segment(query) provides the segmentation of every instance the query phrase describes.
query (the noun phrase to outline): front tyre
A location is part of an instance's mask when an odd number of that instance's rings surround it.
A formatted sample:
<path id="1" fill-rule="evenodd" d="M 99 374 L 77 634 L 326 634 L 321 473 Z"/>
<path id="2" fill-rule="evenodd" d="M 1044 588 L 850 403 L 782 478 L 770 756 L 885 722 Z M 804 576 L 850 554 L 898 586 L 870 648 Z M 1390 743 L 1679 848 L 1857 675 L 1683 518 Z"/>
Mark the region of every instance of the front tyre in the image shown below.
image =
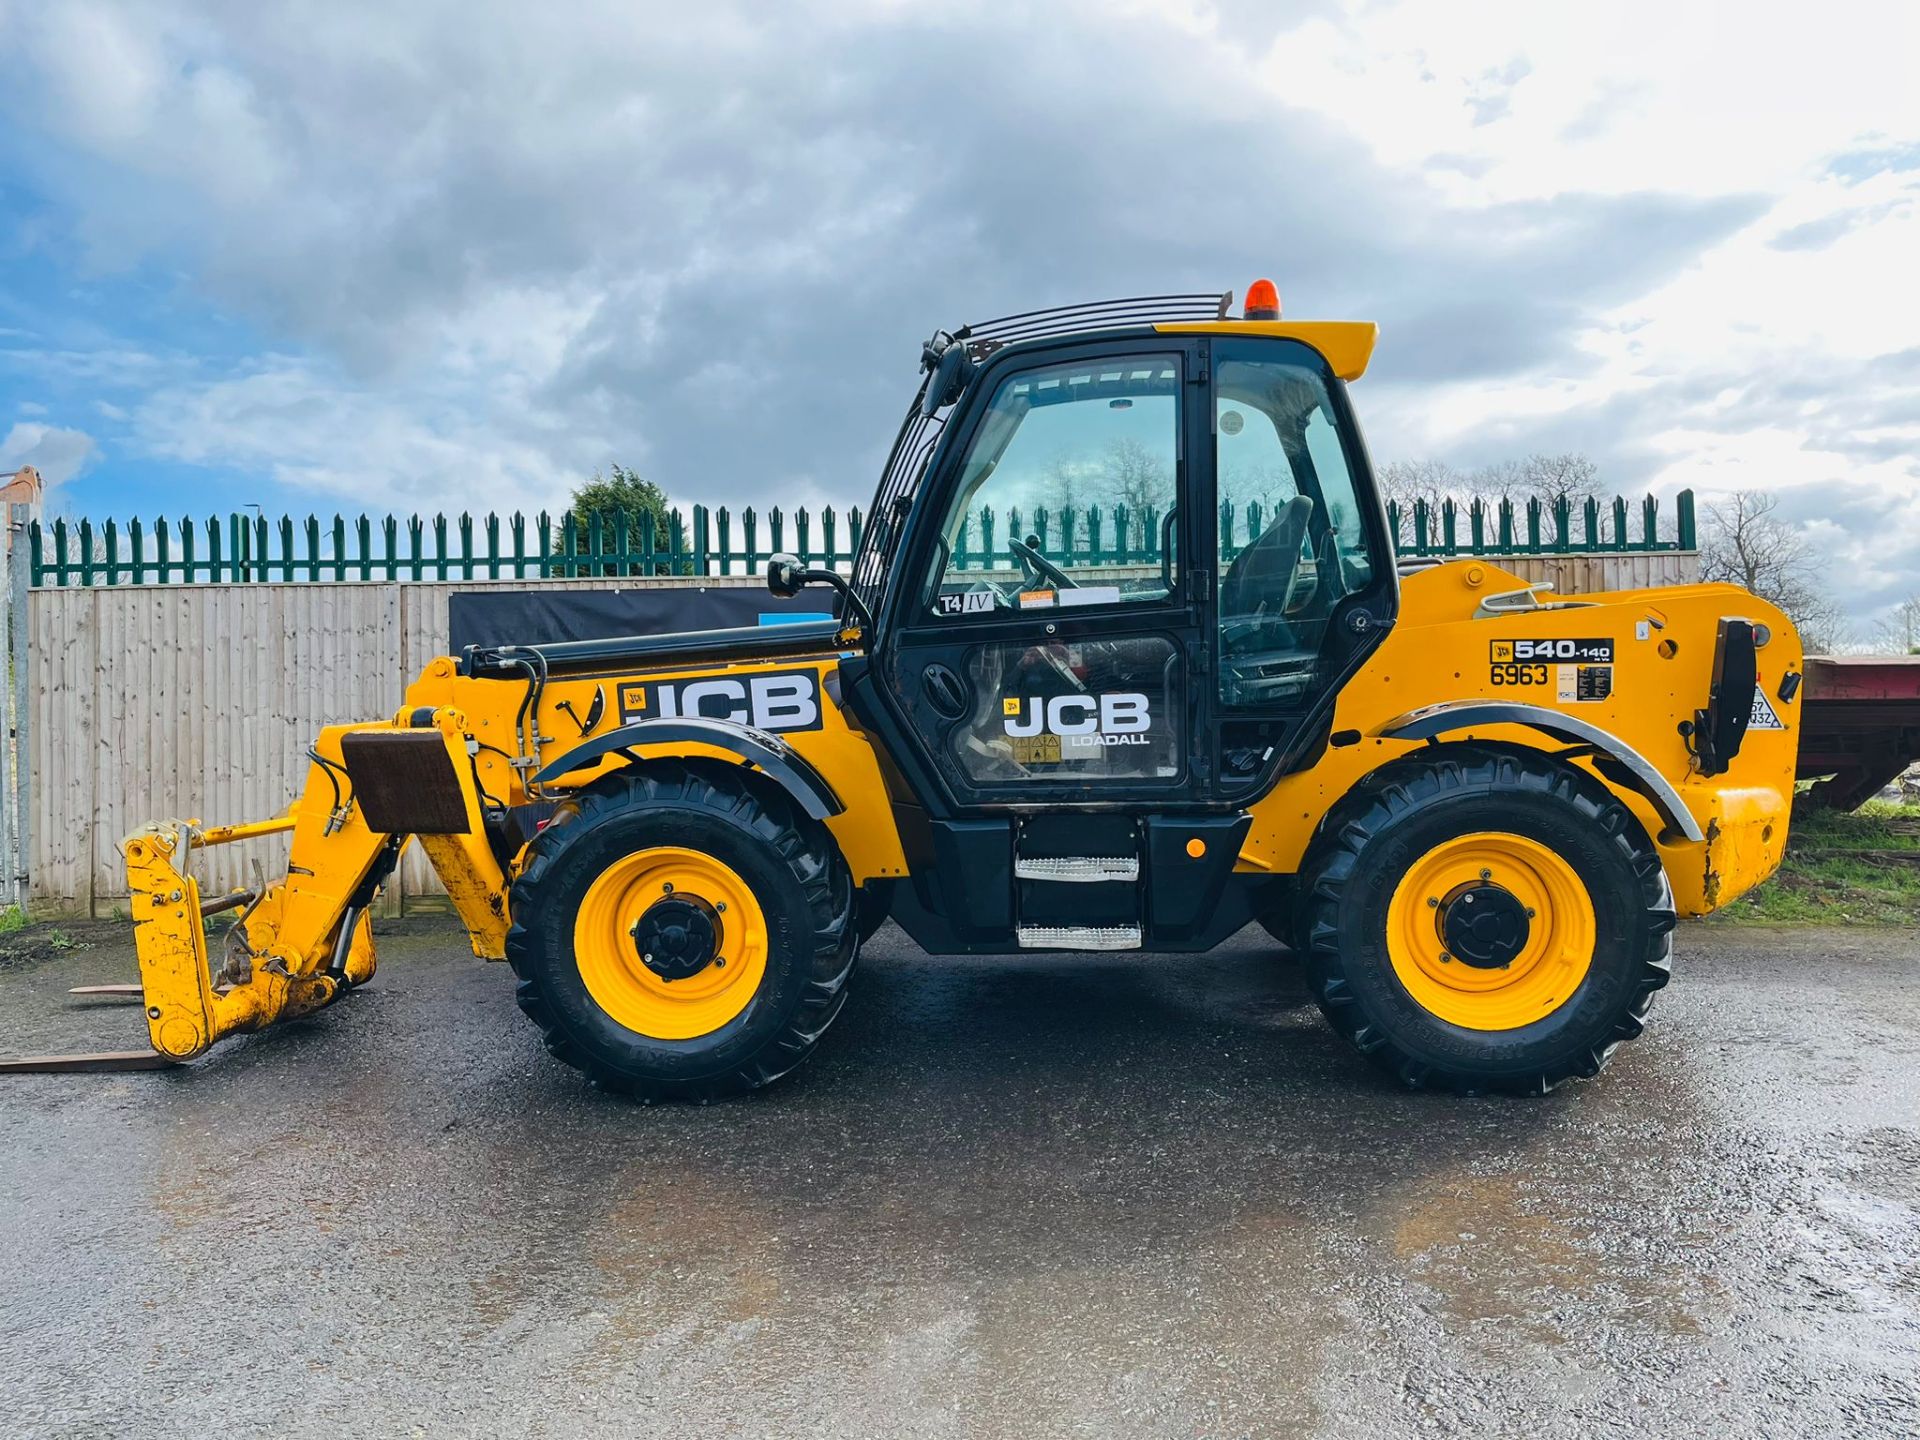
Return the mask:
<path id="1" fill-rule="evenodd" d="M 857 951 L 852 886 L 826 832 L 774 795 L 760 795 L 725 767 L 656 762 L 613 773 L 564 804 L 529 847 L 523 871 L 513 887 L 507 953 L 517 975 L 520 1007 L 541 1026 L 550 1052 L 609 1089 L 645 1098 L 705 1101 L 765 1086 L 802 1062 L 840 1010 Z"/>
<path id="2" fill-rule="evenodd" d="M 1659 858 L 1632 814 L 1598 782 L 1561 762 L 1530 752 L 1463 747 L 1440 756 L 1394 762 L 1363 782 L 1330 819 L 1308 867 L 1309 977 L 1314 996 L 1331 1023 L 1364 1053 L 1409 1086 L 1545 1094 L 1567 1077 L 1596 1075 L 1620 1044 L 1640 1034 L 1655 993 L 1668 982 L 1675 911 Z"/>

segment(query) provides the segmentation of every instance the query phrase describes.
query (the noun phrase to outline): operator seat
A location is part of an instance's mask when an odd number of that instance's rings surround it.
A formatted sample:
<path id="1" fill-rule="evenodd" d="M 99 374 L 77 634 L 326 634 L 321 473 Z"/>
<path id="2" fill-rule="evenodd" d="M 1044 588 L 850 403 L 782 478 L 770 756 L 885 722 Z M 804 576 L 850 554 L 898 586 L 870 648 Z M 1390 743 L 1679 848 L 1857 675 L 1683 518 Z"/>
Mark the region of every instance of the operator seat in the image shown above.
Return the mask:
<path id="1" fill-rule="evenodd" d="M 1231 562 L 1221 582 L 1219 613 L 1224 623 L 1260 619 L 1283 622 L 1283 610 L 1299 570 L 1305 537 L 1314 502 L 1303 494 L 1286 502 L 1260 536 Z M 1252 633 L 1270 629 L 1270 625 L 1248 627 Z"/>
<path id="2" fill-rule="evenodd" d="M 1263 533 L 1234 559 L 1222 577 L 1219 610 L 1223 695 L 1230 704 L 1270 704 L 1291 701 L 1312 686 L 1318 643 L 1318 635 L 1301 635 L 1284 611 L 1297 580 L 1314 501 L 1298 495 L 1283 505 Z"/>

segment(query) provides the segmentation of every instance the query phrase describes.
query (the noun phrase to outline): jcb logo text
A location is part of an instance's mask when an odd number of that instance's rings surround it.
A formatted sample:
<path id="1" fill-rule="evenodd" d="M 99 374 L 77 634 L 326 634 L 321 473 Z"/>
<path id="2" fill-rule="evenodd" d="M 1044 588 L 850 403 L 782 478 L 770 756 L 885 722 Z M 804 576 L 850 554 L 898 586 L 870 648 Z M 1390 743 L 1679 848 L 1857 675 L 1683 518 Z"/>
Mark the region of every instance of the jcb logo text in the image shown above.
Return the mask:
<path id="1" fill-rule="evenodd" d="M 710 718 L 780 733 L 821 729 L 822 723 L 817 672 L 795 671 L 660 682 L 637 680 L 618 685 L 622 723 L 654 718 Z"/>

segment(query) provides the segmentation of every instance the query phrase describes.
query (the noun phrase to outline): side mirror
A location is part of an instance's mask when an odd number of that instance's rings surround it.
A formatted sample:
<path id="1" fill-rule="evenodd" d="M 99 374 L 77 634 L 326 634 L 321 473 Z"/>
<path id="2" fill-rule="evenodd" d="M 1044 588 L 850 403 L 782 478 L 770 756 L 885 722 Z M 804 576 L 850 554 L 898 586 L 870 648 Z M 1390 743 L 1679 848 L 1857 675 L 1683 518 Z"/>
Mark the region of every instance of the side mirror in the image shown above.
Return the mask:
<path id="1" fill-rule="evenodd" d="M 808 582 L 808 574 L 800 559 L 792 554 L 780 553 L 769 558 L 766 573 L 766 586 L 773 595 L 782 598 L 791 598 L 799 593 Z"/>
<path id="2" fill-rule="evenodd" d="M 766 571 L 766 584 L 770 593 L 779 598 L 792 598 L 811 583 L 826 584 L 835 590 L 844 602 L 841 611 L 842 620 L 855 621 L 872 631 L 872 617 L 844 576 L 829 568 L 808 567 L 796 556 L 785 552 L 770 556 Z"/>
<path id="3" fill-rule="evenodd" d="M 920 414 L 930 420 L 943 408 L 956 402 L 973 376 L 975 368 L 965 343 L 942 331 L 935 334 L 923 348 L 922 370 L 930 375 L 922 398 Z"/>

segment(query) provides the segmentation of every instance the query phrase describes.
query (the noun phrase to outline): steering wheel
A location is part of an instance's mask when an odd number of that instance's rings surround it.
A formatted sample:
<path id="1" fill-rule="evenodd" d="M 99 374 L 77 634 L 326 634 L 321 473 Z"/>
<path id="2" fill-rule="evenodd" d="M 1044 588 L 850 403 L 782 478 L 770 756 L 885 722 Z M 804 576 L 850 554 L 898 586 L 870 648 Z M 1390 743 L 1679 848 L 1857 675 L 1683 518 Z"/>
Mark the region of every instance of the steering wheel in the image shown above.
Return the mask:
<path id="1" fill-rule="evenodd" d="M 1009 537 L 1009 551 L 1026 574 L 1030 583 L 1037 580 L 1047 580 L 1057 588 L 1079 588 L 1078 581 L 1064 571 L 1037 548 L 1037 537 L 1031 537 L 1027 540 Z"/>

